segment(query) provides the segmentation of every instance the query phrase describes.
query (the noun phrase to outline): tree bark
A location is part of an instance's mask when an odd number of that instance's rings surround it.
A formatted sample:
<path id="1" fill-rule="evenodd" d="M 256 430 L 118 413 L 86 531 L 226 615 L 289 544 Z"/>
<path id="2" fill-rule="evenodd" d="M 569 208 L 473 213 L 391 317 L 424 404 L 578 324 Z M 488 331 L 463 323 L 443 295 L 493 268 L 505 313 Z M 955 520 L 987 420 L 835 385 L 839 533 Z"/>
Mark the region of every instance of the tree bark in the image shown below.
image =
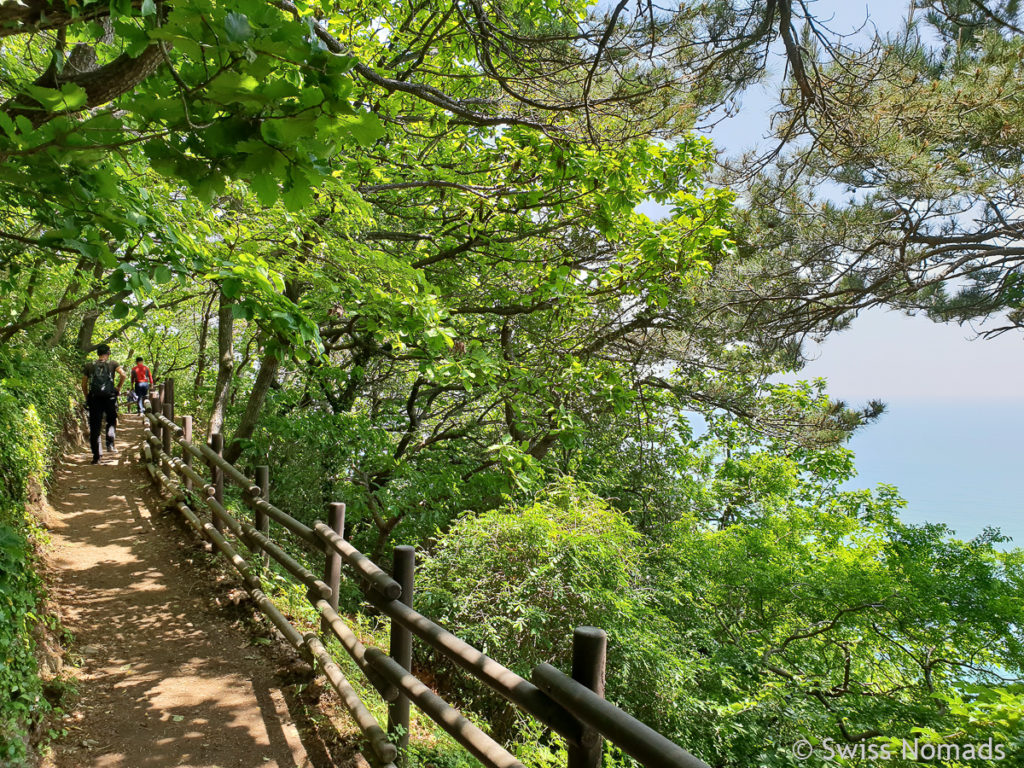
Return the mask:
<path id="1" fill-rule="evenodd" d="M 3 109 L 11 119 L 24 115 L 36 128 L 59 114 L 71 114 L 101 106 L 128 92 L 156 71 L 164 61 L 164 51 L 158 41 L 152 44 L 135 57 L 124 54 L 104 66 L 67 77 L 58 77 L 55 82 L 48 82 L 48 72 L 35 84 L 47 87 L 59 87 L 66 84 L 78 84 L 86 93 L 86 102 L 77 108 L 50 112 L 32 97 L 25 95 L 18 96 L 3 104 Z"/>
<path id="2" fill-rule="evenodd" d="M 96 323 L 102 311 L 100 308 L 92 308 L 87 310 L 83 316 L 76 343 L 76 349 L 80 352 L 85 353 L 89 352 L 92 346 L 92 340 Z"/>
<path id="3" fill-rule="evenodd" d="M 49 318 L 60 313 L 62 309 L 58 307 L 36 316 L 19 320 L 19 322 L 0 327 L 0 343 L 4 342 L 15 335 L 18 332 L 43 322 Z M 72 302 L 70 309 L 74 309 L 90 300 L 95 299 L 101 295 L 103 291 L 98 291 L 86 295 Z M 115 300 L 119 300 L 124 296 L 118 296 Z"/>
<path id="4" fill-rule="evenodd" d="M 250 439 L 257 424 L 269 390 L 275 381 L 281 362 L 279 356 L 268 349 L 261 360 L 259 370 L 247 403 L 245 411 L 229 445 L 225 446 L 225 458 L 233 463 L 240 457 L 242 449 L 242 441 Z M 286 281 L 285 296 L 293 302 L 297 302 L 305 287 L 300 281 Z"/>
<path id="5" fill-rule="evenodd" d="M 209 326 L 211 315 L 212 304 L 216 294 L 210 296 L 209 301 L 205 301 L 202 305 L 202 315 L 194 387 L 195 397 L 199 399 L 205 378 L 206 367 L 206 355 L 208 344 Z"/>
<path id="6" fill-rule="evenodd" d="M 96 345 L 93 341 L 95 326 L 99 318 L 107 308 L 127 298 L 132 293 L 126 289 L 110 295 L 97 306 L 86 310 L 78 336 L 76 347 L 80 352 L 89 353 Z M 56 313 L 57 309 L 50 312 Z"/>
<path id="7" fill-rule="evenodd" d="M 230 443 L 225 449 L 224 455 L 227 460 L 233 463 L 240 457 L 242 450 L 242 441 L 247 440 L 251 437 L 257 424 L 270 387 L 274 382 L 280 366 L 280 360 L 273 352 L 267 352 L 260 361 L 260 368 L 249 396 L 245 411 Z"/>
<path id="8" fill-rule="evenodd" d="M 233 326 L 233 313 L 232 308 L 234 301 L 221 291 L 218 312 L 218 373 L 207 433 L 209 435 L 222 432 L 226 408 L 229 398 L 234 369 Z"/>
<path id="9" fill-rule="evenodd" d="M 50 2 L 46 0 L 25 0 L 21 2 L 8 2 L 0 3 L 0 38 L 16 35 L 37 33 L 46 30 L 93 21 L 101 21 L 110 15 L 110 4 L 95 4 L 82 7 L 77 4 L 73 6 L 63 2 Z M 134 0 L 131 4 L 133 8 L 141 8 L 141 0 Z"/>
<path id="10" fill-rule="evenodd" d="M 78 259 L 72 278 L 64 292 L 58 305 L 59 311 L 53 332 L 47 343 L 48 348 L 52 349 L 62 344 L 70 318 L 73 307 L 73 298 L 81 288 L 80 274 L 88 261 L 84 255 Z"/>

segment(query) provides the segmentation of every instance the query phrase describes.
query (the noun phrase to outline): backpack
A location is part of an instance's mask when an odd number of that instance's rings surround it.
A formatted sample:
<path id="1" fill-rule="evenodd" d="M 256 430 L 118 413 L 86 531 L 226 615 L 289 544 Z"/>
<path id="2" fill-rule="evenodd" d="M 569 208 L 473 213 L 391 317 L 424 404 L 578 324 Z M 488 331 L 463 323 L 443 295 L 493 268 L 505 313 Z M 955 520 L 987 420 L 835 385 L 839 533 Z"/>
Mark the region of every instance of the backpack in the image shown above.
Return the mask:
<path id="1" fill-rule="evenodd" d="M 89 381 L 89 395 L 115 396 L 117 392 L 114 382 L 113 373 L 108 362 L 96 362 L 93 366 Z"/>

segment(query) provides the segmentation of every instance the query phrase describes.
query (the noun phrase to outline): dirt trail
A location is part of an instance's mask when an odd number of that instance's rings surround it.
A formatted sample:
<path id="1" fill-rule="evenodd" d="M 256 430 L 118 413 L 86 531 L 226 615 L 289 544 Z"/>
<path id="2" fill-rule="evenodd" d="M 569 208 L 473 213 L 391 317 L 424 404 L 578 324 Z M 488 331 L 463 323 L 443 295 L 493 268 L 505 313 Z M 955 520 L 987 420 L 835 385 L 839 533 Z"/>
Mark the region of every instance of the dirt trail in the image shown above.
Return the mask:
<path id="1" fill-rule="evenodd" d="M 223 613 L 210 606 L 210 592 L 201 574 L 184 562 L 190 553 L 171 517 L 162 514 L 136 454 L 142 433 L 141 419 L 131 416 L 121 418 L 117 453 L 105 455 L 99 465 L 91 465 L 88 451 L 67 457 L 59 468 L 50 501 L 48 564 L 51 602 L 59 606 L 64 624 L 75 635 L 74 653 L 80 656 L 78 708 L 64 723 L 69 735 L 56 744 L 48 763 L 53 768 L 230 768 L 239 767 L 316 768 L 329 763 L 323 752 L 301 742 L 273 663 L 269 664 L 244 628 L 232 625 Z"/>

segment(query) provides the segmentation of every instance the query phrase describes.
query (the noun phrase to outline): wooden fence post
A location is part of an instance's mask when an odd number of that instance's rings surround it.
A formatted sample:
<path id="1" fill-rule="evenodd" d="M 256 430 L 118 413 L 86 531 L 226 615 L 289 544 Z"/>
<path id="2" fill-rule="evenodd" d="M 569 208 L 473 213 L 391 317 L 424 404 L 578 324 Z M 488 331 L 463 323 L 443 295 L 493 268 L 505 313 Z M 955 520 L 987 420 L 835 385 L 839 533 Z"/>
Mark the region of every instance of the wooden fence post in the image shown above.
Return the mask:
<path id="1" fill-rule="evenodd" d="M 224 476 L 223 470 L 215 463 L 211 459 L 208 463 L 211 472 L 212 484 L 214 488 L 214 499 L 218 504 L 223 504 L 223 498 Z M 223 435 L 217 432 L 210 435 L 210 440 L 209 445 L 219 456 L 223 454 Z M 224 524 L 218 515 L 213 514 L 212 518 L 215 529 L 219 532 L 224 531 Z"/>
<path id="2" fill-rule="evenodd" d="M 174 378 L 169 376 L 165 381 L 163 404 L 164 416 L 173 423 L 175 420 L 175 401 Z M 169 459 L 165 463 L 165 474 L 170 478 L 174 476 L 169 462 L 170 458 L 173 454 L 173 442 L 174 434 L 173 430 L 165 427 L 163 444 L 164 450 Z"/>
<path id="3" fill-rule="evenodd" d="M 399 749 L 399 761 L 404 764 L 406 760 L 404 752 L 408 748 L 410 720 L 410 699 L 403 694 L 388 706 L 388 731 L 390 739 Z M 415 549 L 411 546 L 396 546 L 393 553 L 393 578 L 401 586 L 402 592 L 399 600 L 407 606 L 412 607 L 415 565 Z M 406 670 L 411 670 L 412 656 L 412 633 L 392 619 L 390 634 L 390 656 Z M 397 733 L 401 728 L 401 735 Z"/>
<path id="4" fill-rule="evenodd" d="M 265 465 L 260 465 L 255 468 L 256 476 L 256 483 L 261 490 L 261 499 L 266 502 L 269 502 L 269 466 Z M 270 520 L 266 513 L 257 508 L 254 512 L 254 527 L 263 534 L 269 537 L 269 528 Z M 269 553 L 263 552 L 262 557 L 262 567 L 265 569 L 269 567 L 270 558 Z"/>
<path id="5" fill-rule="evenodd" d="M 341 556 L 334 547 L 325 546 L 326 557 L 324 575 L 324 581 L 331 589 L 331 595 L 328 601 L 333 609 L 337 610 L 339 601 L 339 595 L 341 568 Z M 328 524 L 333 531 L 340 536 L 344 537 L 345 512 L 346 508 L 344 503 L 335 502 L 329 505 L 329 517 Z M 330 631 L 330 625 L 326 618 L 321 618 L 321 633 L 326 636 Z"/>
<path id="6" fill-rule="evenodd" d="M 170 407 L 171 413 L 170 417 L 173 422 L 174 416 L 175 403 L 174 384 L 173 376 L 166 379 L 164 386 L 164 393 L 162 402 L 166 405 Z"/>
<path id="7" fill-rule="evenodd" d="M 186 415 L 181 418 L 182 428 L 183 429 L 182 436 L 184 441 L 191 443 L 193 426 L 193 417 L 190 415 Z M 182 460 L 186 467 L 191 468 L 192 464 L 192 455 L 189 451 L 182 448 Z M 186 491 L 193 491 L 193 481 L 186 476 L 184 481 Z"/>
<path id="8" fill-rule="evenodd" d="M 573 653 L 571 677 L 600 696 L 604 697 L 607 642 L 607 636 L 604 630 L 594 627 L 582 626 L 575 629 L 573 637 Z M 601 768 L 604 737 L 591 728 L 584 727 L 580 746 L 568 745 L 568 768 Z"/>
<path id="9" fill-rule="evenodd" d="M 154 415 L 162 413 L 162 405 L 159 393 L 150 395 L 151 413 Z M 160 438 L 161 434 L 159 424 L 155 422 L 150 424 L 150 428 L 151 434 L 155 437 Z"/>
<path id="10" fill-rule="evenodd" d="M 161 464 L 164 472 L 169 478 L 173 475 L 169 462 L 169 457 L 171 456 L 173 432 L 170 427 L 164 425 L 162 428 L 162 445 L 163 451 L 168 458 L 164 459 Z M 166 419 L 173 420 L 173 406 L 171 402 L 165 402 L 163 405 L 163 414 Z"/>

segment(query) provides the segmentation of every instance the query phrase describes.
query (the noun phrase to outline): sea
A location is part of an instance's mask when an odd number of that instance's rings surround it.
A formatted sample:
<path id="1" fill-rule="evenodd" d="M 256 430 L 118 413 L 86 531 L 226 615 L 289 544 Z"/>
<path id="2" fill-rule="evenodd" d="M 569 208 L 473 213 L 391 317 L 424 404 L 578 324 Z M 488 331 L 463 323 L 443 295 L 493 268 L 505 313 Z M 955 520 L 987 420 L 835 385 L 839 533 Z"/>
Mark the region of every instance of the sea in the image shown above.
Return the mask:
<path id="1" fill-rule="evenodd" d="M 881 419 L 855 433 L 847 446 L 856 453 L 857 476 L 844 486 L 848 488 L 872 488 L 881 483 L 895 485 L 908 504 L 900 518 L 911 523 L 934 522 L 947 524 L 959 539 L 971 539 L 988 527 L 996 527 L 1013 540 L 1005 547 L 1024 547 L 1024 401 L 1015 399 L 966 402 L 960 398 L 947 400 L 890 400 Z"/>

